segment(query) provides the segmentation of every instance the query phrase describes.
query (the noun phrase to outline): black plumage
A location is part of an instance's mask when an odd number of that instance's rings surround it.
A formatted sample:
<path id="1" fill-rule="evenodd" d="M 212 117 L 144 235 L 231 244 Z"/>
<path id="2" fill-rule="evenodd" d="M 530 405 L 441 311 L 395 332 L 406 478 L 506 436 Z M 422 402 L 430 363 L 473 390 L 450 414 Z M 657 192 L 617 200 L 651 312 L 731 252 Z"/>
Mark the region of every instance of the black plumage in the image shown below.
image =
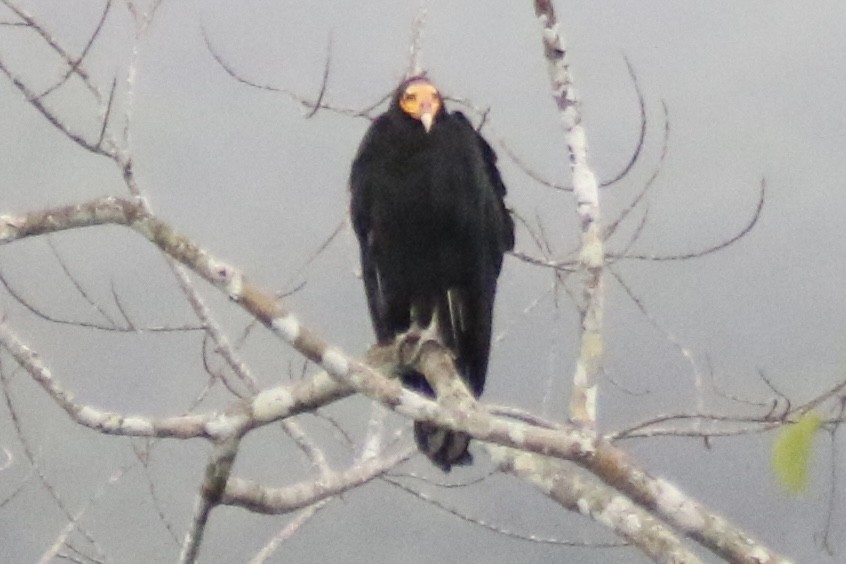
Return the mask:
<path id="1" fill-rule="evenodd" d="M 387 111 L 373 122 L 361 144 L 351 169 L 351 217 L 360 245 L 363 278 L 373 324 L 379 344 L 388 344 L 399 334 L 408 330 L 414 320 L 421 329 L 436 320 L 441 340 L 454 353 L 457 369 L 475 396 L 482 394 L 487 370 L 495 292 L 504 253 L 514 246 L 514 226 L 503 200 L 507 192 L 497 169 L 495 153 L 461 112 L 447 113 L 440 95 L 427 79 L 418 76 L 400 84 Z M 442 468 L 469 461 L 467 435 L 447 432 L 417 421 L 414 432 L 420 449 Z M 432 396 L 432 390 L 420 374 L 408 370 L 402 374 L 403 384 Z"/>

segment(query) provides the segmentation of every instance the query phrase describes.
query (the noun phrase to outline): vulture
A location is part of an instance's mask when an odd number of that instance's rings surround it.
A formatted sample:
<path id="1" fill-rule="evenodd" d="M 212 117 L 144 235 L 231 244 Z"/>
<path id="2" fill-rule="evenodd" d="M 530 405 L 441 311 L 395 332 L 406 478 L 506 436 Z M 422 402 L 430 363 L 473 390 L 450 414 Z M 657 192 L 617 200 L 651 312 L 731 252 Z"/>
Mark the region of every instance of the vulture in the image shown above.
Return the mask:
<path id="1" fill-rule="evenodd" d="M 458 372 L 476 398 L 483 392 L 488 364 L 495 293 L 504 253 L 514 247 L 514 223 L 503 201 L 507 193 L 496 165 L 495 152 L 460 111 L 447 112 L 440 91 L 423 75 L 404 80 L 393 94 L 389 108 L 372 122 L 359 147 L 350 173 L 351 219 L 360 247 L 361 269 L 371 318 L 378 344 L 386 345 L 415 325 L 419 328 L 436 327 L 439 341 L 451 351 Z M 415 421 L 415 439 L 420 450 L 445 472 L 455 464 L 468 464 L 472 459 L 468 451 L 469 436 Z M 435 395 L 423 375 L 407 367 L 399 375 L 404 386 L 429 396 Z"/>

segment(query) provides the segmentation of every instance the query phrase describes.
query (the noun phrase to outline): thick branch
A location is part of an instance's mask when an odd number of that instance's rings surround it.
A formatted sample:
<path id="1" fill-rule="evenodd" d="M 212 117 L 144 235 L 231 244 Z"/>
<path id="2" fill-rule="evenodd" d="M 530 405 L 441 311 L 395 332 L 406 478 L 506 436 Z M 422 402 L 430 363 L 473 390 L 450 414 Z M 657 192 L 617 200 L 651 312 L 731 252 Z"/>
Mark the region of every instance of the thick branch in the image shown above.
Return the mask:
<path id="1" fill-rule="evenodd" d="M 282 514 L 298 510 L 366 483 L 390 470 L 414 454 L 416 449 L 410 447 L 393 455 L 366 460 L 340 472 L 333 472 L 317 480 L 309 480 L 282 488 L 265 487 L 253 481 L 236 478 L 230 478 L 220 500 L 222 504 L 243 507 L 255 512 L 269 514 Z"/>
<path id="2" fill-rule="evenodd" d="M 583 476 L 573 467 L 561 462 L 502 447 L 491 447 L 491 452 L 500 469 L 517 476 L 530 483 L 569 510 L 583 514 L 631 542 L 656 562 L 668 564 L 673 563 L 684 563 L 695 564 L 700 562 L 699 558 L 684 547 L 676 535 L 660 521 L 626 497 Z"/>
<path id="3" fill-rule="evenodd" d="M 98 409 L 77 401 L 54 377 L 35 351 L 26 346 L 11 330 L 6 324 L 0 323 L 0 343 L 15 359 L 69 415 L 76 423 L 103 433 L 127 436 L 188 439 L 193 438 L 222 439 L 231 436 L 239 436 L 260 425 L 314 409 L 352 394 L 352 389 L 339 383 L 323 372 L 308 377 L 290 386 L 279 386 L 261 392 L 253 398 L 236 402 L 222 414 L 215 413 L 156 418 L 129 415 Z"/>
<path id="4" fill-rule="evenodd" d="M 185 564 L 193 564 L 197 559 L 210 514 L 212 509 L 219 504 L 230 475 L 240 442 L 237 437 L 219 442 L 208 460 L 205 476 L 197 500 L 191 526 L 185 536 L 179 562 Z"/>
<path id="5" fill-rule="evenodd" d="M 543 28 L 543 42 L 554 99 L 564 128 L 573 179 L 573 187 L 581 229 L 580 263 L 584 276 L 580 354 L 576 364 L 573 389 L 571 393 L 570 416 L 573 421 L 596 429 L 596 398 L 603 354 L 602 324 L 603 314 L 603 275 L 604 253 L 599 221 L 600 215 L 598 183 L 587 162 L 586 134 L 582 126 L 579 104 L 568 65 L 565 59 L 566 49 L 551 0 L 534 0 L 535 12 Z"/>

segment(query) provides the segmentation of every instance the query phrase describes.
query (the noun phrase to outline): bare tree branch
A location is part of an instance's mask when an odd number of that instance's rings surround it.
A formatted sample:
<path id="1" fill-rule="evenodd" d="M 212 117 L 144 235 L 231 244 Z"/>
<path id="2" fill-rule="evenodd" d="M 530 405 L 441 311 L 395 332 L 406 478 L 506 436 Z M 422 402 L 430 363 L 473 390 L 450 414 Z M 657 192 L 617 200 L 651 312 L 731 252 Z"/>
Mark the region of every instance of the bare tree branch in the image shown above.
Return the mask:
<path id="1" fill-rule="evenodd" d="M 328 79 L 329 67 L 329 62 L 331 54 L 331 41 L 326 63 L 324 67 L 323 85 L 316 100 L 312 101 L 296 94 L 289 89 L 272 85 L 259 83 L 243 77 L 216 49 L 211 40 L 205 27 L 201 26 L 203 37 L 208 50 L 214 59 L 227 74 L 237 81 L 247 86 L 258 89 L 283 94 L 300 105 L 308 111 L 305 117 L 312 117 L 320 108 L 343 115 L 370 119 L 370 114 L 384 99 L 369 107 L 362 109 L 346 108 L 323 102 L 325 91 L 325 85 Z"/>
<path id="2" fill-rule="evenodd" d="M 702 257 L 724 249 L 739 241 L 745 236 L 750 233 L 760 218 L 766 198 L 766 180 L 762 178 L 760 186 L 759 198 L 755 209 L 747 224 L 737 233 L 733 236 L 719 243 L 701 250 L 681 254 L 669 255 L 650 255 L 640 254 L 632 255 L 609 253 L 605 256 L 615 259 L 627 259 L 657 261 L 667 261 L 684 260 Z"/>
<path id="3" fill-rule="evenodd" d="M 384 477 L 383 481 L 431 505 L 464 521 L 507 537 L 534 543 L 574 547 L 609 548 L 615 548 L 628 547 L 629 543 L 617 541 L 607 542 L 568 540 L 559 538 L 544 537 L 533 534 L 523 534 L 491 523 L 485 520 L 472 517 L 462 512 L 447 506 L 442 502 L 427 493 L 411 487 L 392 477 Z M 462 483 L 459 487 L 466 487 Z"/>
<path id="4" fill-rule="evenodd" d="M 78 75 L 86 87 L 98 102 L 102 102 L 103 98 L 102 92 L 97 88 L 87 71 L 82 67 L 81 63 L 101 31 L 110 9 L 111 0 L 107 0 L 99 22 L 94 29 L 81 55 L 75 59 L 38 20 L 29 13 L 18 6 L 10 0 L 0 0 L 9 9 L 22 20 L 23 25 L 35 31 L 43 40 L 68 66 L 68 70 L 64 77 L 55 85 L 39 95 L 35 96 L 36 100 L 44 97 L 65 83 L 68 77 L 72 74 Z"/>
<path id="5" fill-rule="evenodd" d="M 332 499 L 327 498 L 300 511 L 299 515 L 295 518 L 279 531 L 249 562 L 249 564 L 261 564 L 267 560 L 279 547 L 284 542 L 290 538 L 297 532 L 320 510 L 326 507 Z"/>
<path id="6" fill-rule="evenodd" d="M 576 469 L 561 462 L 530 455 L 502 447 L 495 447 L 493 451 L 495 460 L 503 471 L 515 474 L 530 483 L 563 506 L 588 517 L 608 528 L 639 548 L 654 561 L 660 563 L 685 563 L 696 564 L 702 562 L 695 554 L 684 547 L 679 538 L 660 521 L 627 498 L 608 488 L 590 481 L 577 473 Z"/>
<path id="7" fill-rule="evenodd" d="M 212 509 L 219 504 L 231 472 L 240 442 L 240 437 L 229 437 L 216 444 L 207 464 L 205 476 L 196 503 L 191 525 L 185 536 L 179 560 L 181 564 L 193 564 L 197 560 L 208 520 Z"/>
<path id="8" fill-rule="evenodd" d="M 231 477 L 222 493 L 221 504 L 245 507 L 254 512 L 266 514 L 283 514 L 302 509 L 328 498 L 333 497 L 368 482 L 392 469 L 416 453 L 414 447 L 408 447 L 393 454 L 367 460 L 341 471 L 333 471 L 323 477 L 280 488 L 266 487 L 252 481 Z"/>
<path id="9" fill-rule="evenodd" d="M 602 335 L 602 327 L 604 294 L 602 285 L 604 254 L 600 225 L 600 213 L 598 185 L 594 174 L 587 163 L 586 134 L 581 124 L 581 112 L 568 65 L 565 58 L 566 52 L 565 45 L 551 0 L 534 0 L 535 13 L 543 28 L 542 39 L 554 98 L 564 130 L 573 178 L 573 184 L 581 230 L 580 266 L 583 272 L 583 303 L 581 307 L 581 342 L 579 358 L 576 363 L 570 402 L 570 419 L 593 430 L 596 426 L 596 407 L 597 389 L 602 363 L 604 345 Z"/>

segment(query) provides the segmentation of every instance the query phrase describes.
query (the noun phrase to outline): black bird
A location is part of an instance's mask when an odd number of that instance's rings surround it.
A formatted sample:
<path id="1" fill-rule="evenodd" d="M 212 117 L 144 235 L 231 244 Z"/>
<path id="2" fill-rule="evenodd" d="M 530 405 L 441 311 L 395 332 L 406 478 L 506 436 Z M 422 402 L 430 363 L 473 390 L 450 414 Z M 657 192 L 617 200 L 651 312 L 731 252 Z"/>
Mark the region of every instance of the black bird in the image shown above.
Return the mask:
<path id="1" fill-rule="evenodd" d="M 389 344 L 415 322 L 420 329 L 435 321 L 442 343 L 454 353 L 457 369 L 476 398 L 483 390 L 488 362 L 495 291 L 504 253 L 514 246 L 514 225 L 503 200 L 507 192 L 497 169 L 495 153 L 461 112 L 446 112 L 440 93 L 427 78 L 418 76 L 404 81 L 395 92 L 388 110 L 373 122 L 362 141 L 352 166 L 350 181 L 352 223 L 360 244 L 362 271 L 372 321 L 379 344 Z M 467 434 L 447 432 L 430 424 L 415 422 L 415 437 L 420 450 L 446 472 L 454 464 L 470 463 Z M 401 376 L 403 384 L 432 397 L 433 391 L 421 374 L 407 369 Z"/>

